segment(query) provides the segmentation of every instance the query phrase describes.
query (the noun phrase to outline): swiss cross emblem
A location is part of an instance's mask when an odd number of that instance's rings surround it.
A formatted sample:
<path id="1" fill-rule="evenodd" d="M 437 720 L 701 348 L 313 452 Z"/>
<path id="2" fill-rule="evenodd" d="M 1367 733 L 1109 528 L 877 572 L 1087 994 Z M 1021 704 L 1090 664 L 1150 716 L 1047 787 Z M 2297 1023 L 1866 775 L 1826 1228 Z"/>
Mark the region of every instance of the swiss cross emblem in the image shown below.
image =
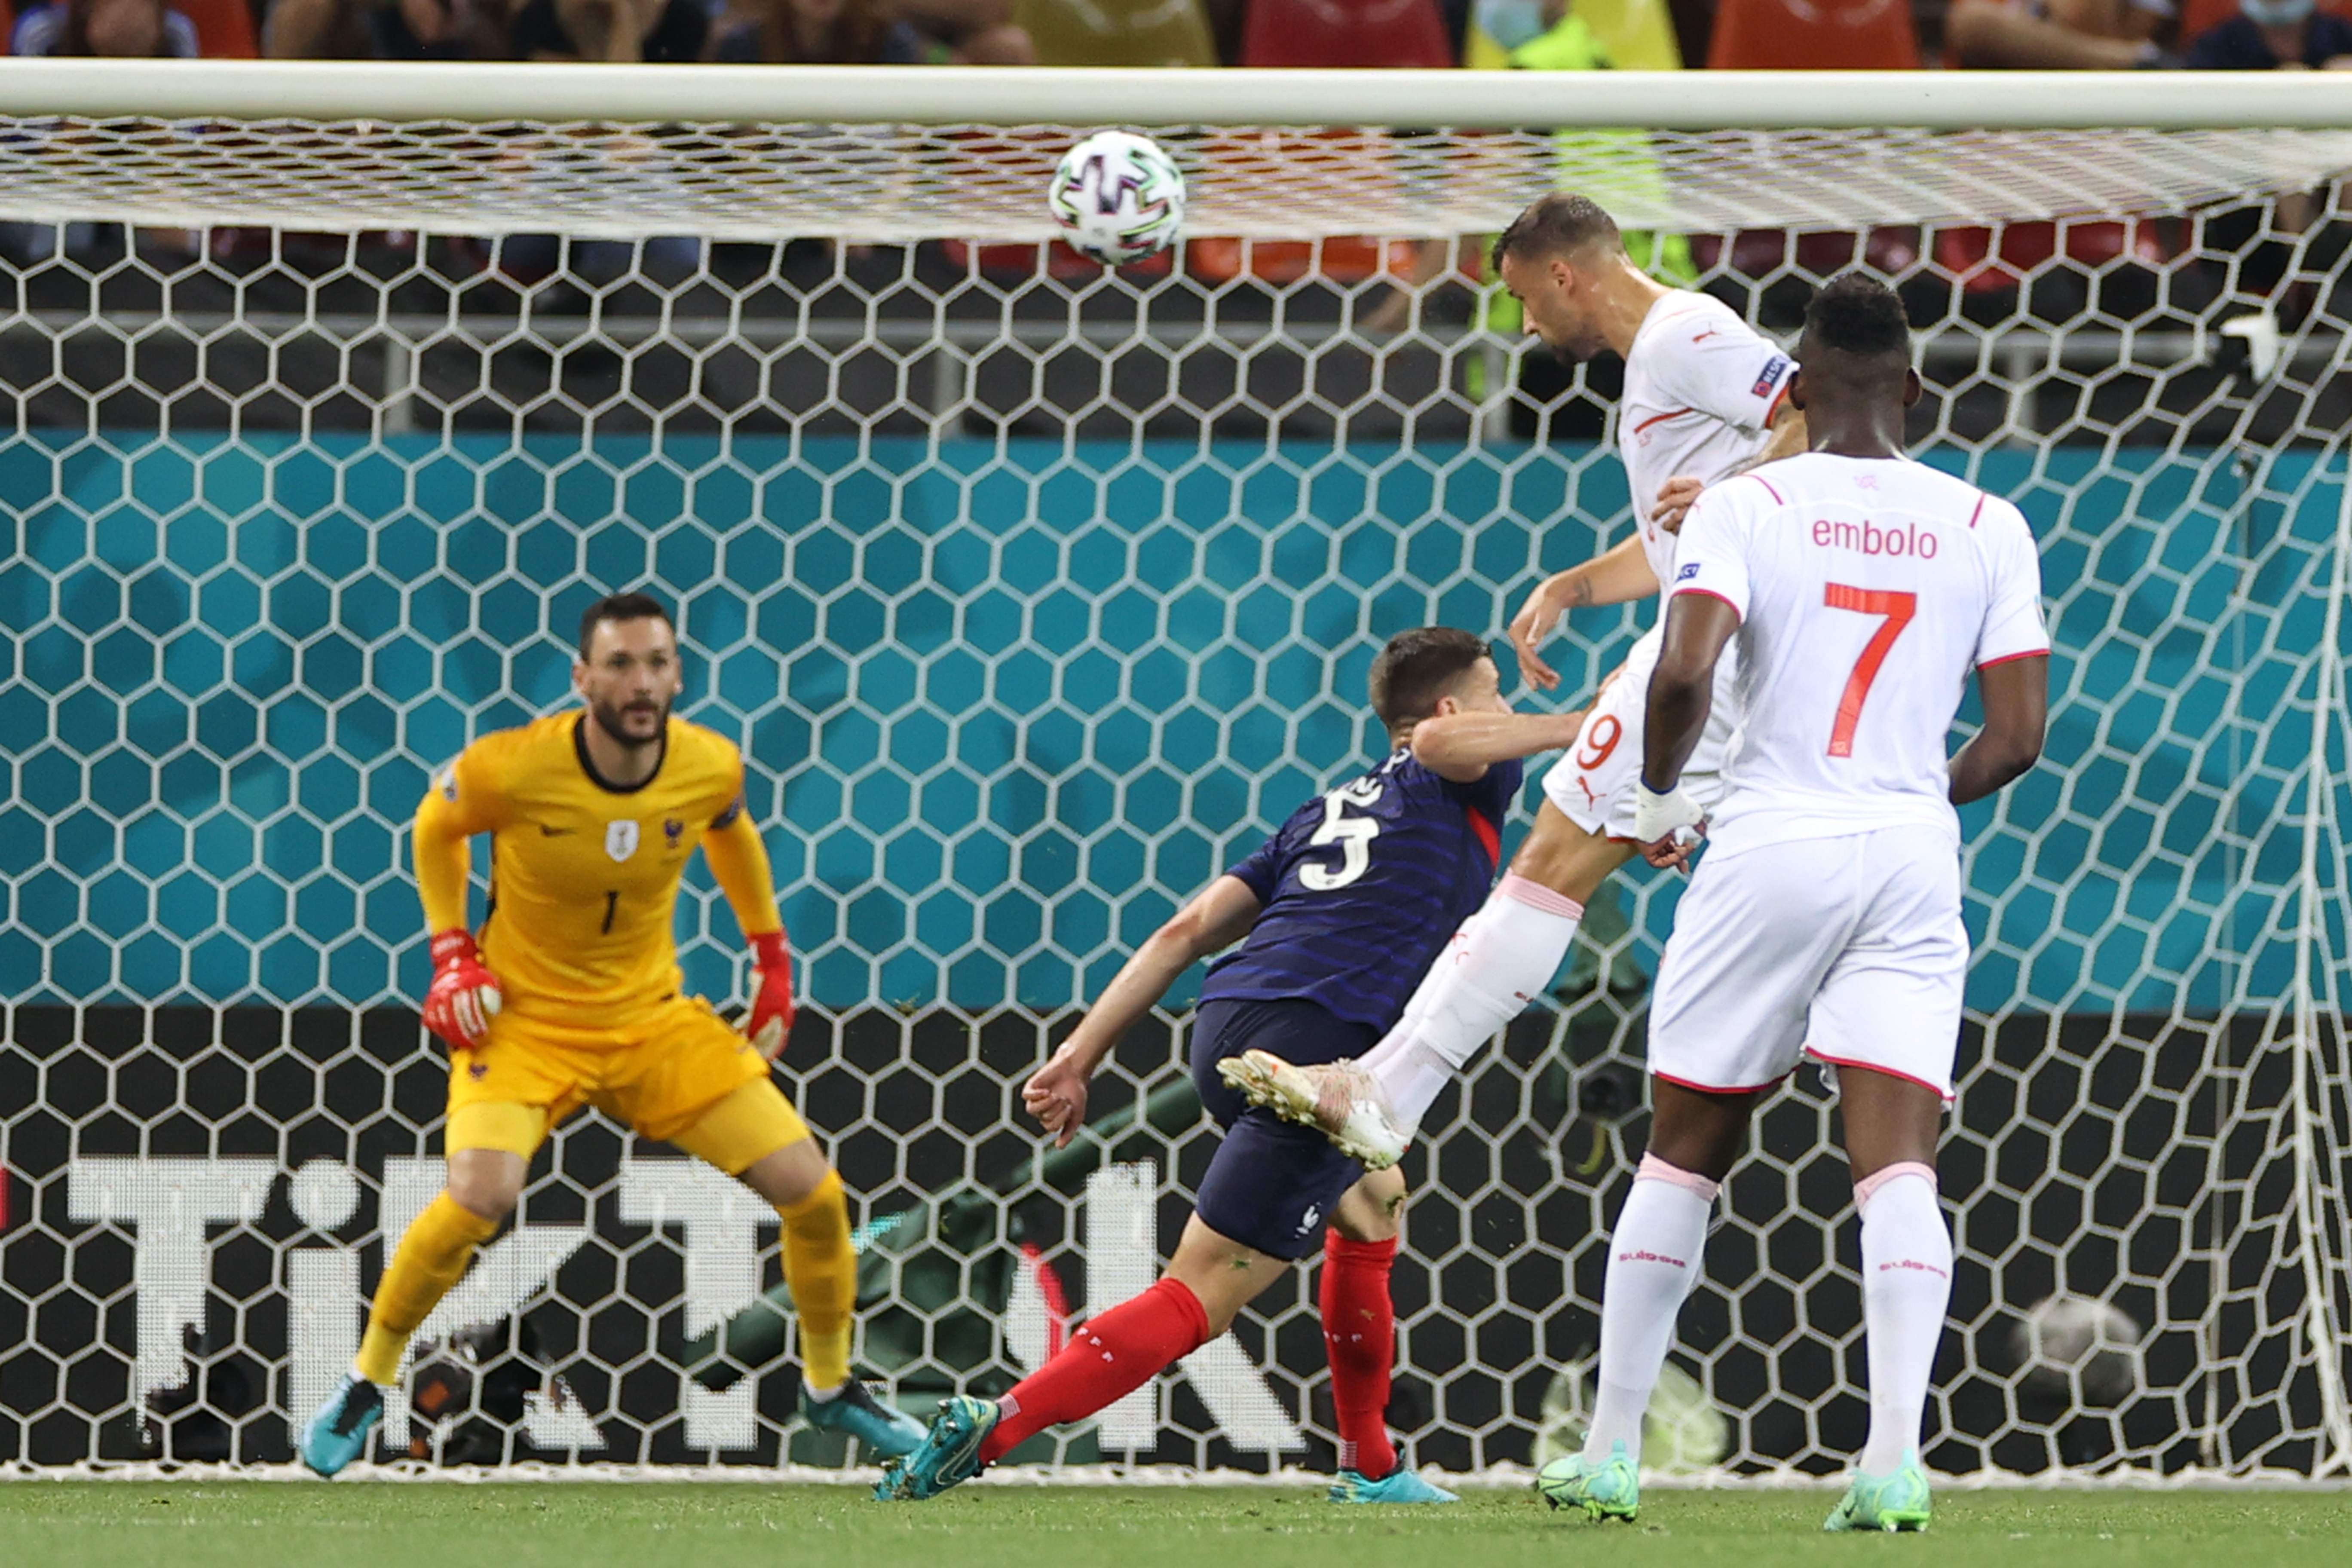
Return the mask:
<path id="1" fill-rule="evenodd" d="M 609 857 L 616 862 L 625 861 L 636 851 L 640 838 L 639 825 L 635 819 L 608 822 L 604 846 Z"/>

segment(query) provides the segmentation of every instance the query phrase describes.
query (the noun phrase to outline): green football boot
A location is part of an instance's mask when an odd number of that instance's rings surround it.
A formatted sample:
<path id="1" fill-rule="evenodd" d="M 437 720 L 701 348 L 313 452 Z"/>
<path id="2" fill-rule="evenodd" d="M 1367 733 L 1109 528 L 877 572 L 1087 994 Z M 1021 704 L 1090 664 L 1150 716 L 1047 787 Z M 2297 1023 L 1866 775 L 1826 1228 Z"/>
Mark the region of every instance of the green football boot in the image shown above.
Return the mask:
<path id="1" fill-rule="evenodd" d="M 1639 1472 L 1624 1441 L 1613 1442 L 1608 1458 L 1595 1465 L 1578 1454 L 1553 1460 L 1540 1470 L 1535 1488 L 1551 1508 L 1577 1507 L 1596 1521 L 1614 1519 L 1631 1522 L 1636 1519 L 1639 1506 Z"/>
<path id="2" fill-rule="evenodd" d="M 1931 1518 L 1930 1480 L 1914 1450 L 1906 1450 L 1896 1468 L 1885 1477 L 1874 1477 L 1857 1469 L 1844 1495 L 1825 1521 L 1823 1530 L 1833 1532 L 1862 1531 L 1891 1532 L 1925 1531 Z"/>

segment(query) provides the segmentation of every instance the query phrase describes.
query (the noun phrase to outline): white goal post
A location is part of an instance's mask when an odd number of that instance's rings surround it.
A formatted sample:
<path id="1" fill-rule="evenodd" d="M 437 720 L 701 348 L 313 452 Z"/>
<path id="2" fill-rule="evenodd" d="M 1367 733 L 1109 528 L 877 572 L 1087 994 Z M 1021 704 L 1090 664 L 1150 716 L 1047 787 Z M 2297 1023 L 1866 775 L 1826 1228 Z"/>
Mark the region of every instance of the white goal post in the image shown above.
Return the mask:
<path id="1" fill-rule="evenodd" d="M 2019 501 L 2042 539 L 2055 645 L 2050 754 L 2014 791 L 1969 815 L 1970 1016 L 1944 1172 L 1959 1262 L 1927 1458 L 1972 1477 L 2336 1477 L 2352 1469 L 2352 898 L 2347 885 L 2352 374 L 2352 80 L 2336 74 L 1267 72 L 310 64 L 0 59 L 0 1465 L 268 1464 L 350 1352 L 386 1247 L 436 1187 L 444 1066 L 415 1022 L 423 950 L 400 835 L 429 771 L 473 734 L 565 701 L 569 618 L 599 592 L 644 585 L 679 605 L 693 717 L 744 742 L 803 971 L 807 1015 L 784 1070 L 862 1207 L 864 1359 L 904 1401 L 1006 1385 L 1082 1314 L 1148 1281 L 1212 1144 L 1178 1060 L 1186 989 L 1105 1069 L 1093 1137 L 1046 1160 L 1019 1114 L 1018 1085 L 1135 941 L 1369 746 L 1360 688 L 1381 639 L 1433 620 L 1496 632 L 1534 582 L 1622 531 L 1625 481 L 1604 437 L 1614 373 L 1531 354 L 1478 266 L 1478 245 L 1537 194 L 1580 187 L 1654 238 L 1659 267 L 1788 338 L 1813 286 L 1851 265 L 1888 274 L 1912 310 L 1924 371 L 1917 450 Z M 518 1217 L 419 1342 L 457 1417 L 395 1412 L 384 1462 L 684 1468 L 841 1461 L 797 1422 L 771 1237 L 720 1181 L 584 1118 L 552 1141 Z M 1607 1229 L 1644 1135 L 1639 1075 L 1647 984 L 1675 887 L 1636 871 L 1595 911 L 1557 985 L 1432 1116 L 1401 1268 L 1398 1430 L 1418 1461 L 1459 1474 L 1513 1475 L 1569 1440 L 1583 1407 Z M 1843 1466 L 1865 1414 L 1848 1184 L 1811 1078 L 1773 1099 L 1686 1313 L 1658 1455 L 1690 1474 L 1821 1477 Z M 1306 1270 L 1168 1381 L 1028 1458 L 1267 1470 L 1331 1458 L 1328 1386 Z M 1111 273 L 1052 250 L 1043 182 L 1073 132 L 1108 123 L 1159 136 L 1192 183 L 1182 251 Z M 698 879 L 680 920 L 688 984 L 723 1001 L 740 986 L 732 921 Z M 1651 611 L 1579 616 L 1556 660 L 1574 690 L 1596 686 Z"/>

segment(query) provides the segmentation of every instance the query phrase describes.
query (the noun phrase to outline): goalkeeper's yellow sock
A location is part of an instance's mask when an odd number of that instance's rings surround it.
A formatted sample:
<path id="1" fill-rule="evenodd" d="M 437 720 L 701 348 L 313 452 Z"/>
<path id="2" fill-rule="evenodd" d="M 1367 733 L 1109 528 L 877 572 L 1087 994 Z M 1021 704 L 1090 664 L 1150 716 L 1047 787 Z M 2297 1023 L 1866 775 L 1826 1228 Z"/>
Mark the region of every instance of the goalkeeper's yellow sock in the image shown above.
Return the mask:
<path id="1" fill-rule="evenodd" d="M 829 1171 L 821 1184 L 805 1198 L 777 1207 L 782 1220 L 784 1275 L 798 1319 L 803 1384 L 810 1390 L 825 1391 L 839 1387 L 849 1377 L 851 1336 L 857 1285 L 856 1255 L 851 1246 L 845 1197 L 838 1173 Z"/>
<path id="2" fill-rule="evenodd" d="M 444 1192 L 416 1217 L 404 1235 L 374 1295 L 370 1318 L 354 1365 L 358 1373 L 373 1383 L 389 1386 L 397 1380 L 400 1362 L 411 1338 L 437 1303 L 464 1275 L 478 1247 L 496 1235 L 500 1222 L 474 1215 Z"/>

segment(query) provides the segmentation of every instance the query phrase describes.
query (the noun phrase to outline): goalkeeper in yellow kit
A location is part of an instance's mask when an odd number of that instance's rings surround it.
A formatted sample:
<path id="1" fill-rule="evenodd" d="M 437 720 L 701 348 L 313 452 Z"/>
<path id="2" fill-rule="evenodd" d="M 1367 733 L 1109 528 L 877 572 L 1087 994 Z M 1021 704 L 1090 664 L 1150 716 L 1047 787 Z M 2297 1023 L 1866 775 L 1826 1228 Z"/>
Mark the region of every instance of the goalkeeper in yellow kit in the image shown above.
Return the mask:
<path id="1" fill-rule="evenodd" d="M 516 1205 L 531 1156 L 558 1121 L 588 1104 L 742 1179 L 782 1215 L 785 1276 L 799 1321 L 804 1417 L 885 1458 L 909 1453 L 925 1435 L 920 1423 L 882 1405 L 849 1371 L 856 1269 L 842 1184 L 769 1072 L 793 1016 L 791 963 L 763 845 L 744 807 L 744 763 L 733 743 L 669 713 L 683 683 L 674 626 L 660 603 L 635 593 L 604 598 L 583 613 L 574 681 L 583 707 L 479 738 L 435 779 L 415 822 L 417 883 L 432 937 L 434 973 L 424 1020 L 450 1047 L 446 1190 L 411 1224 L 383 1273 L 352 1373 L 302 1429 L 299 1456 L 318 1474 L 331 1477 L 363 1453 L 411 1337 Z M 755 954 L 756 999 L 740 1033 L 680 988 L 672 920 L 683 868 L 699 844 Z M 493 836 L 490 905 L 478 940 L 466 925 L 470 837 Z"/>

